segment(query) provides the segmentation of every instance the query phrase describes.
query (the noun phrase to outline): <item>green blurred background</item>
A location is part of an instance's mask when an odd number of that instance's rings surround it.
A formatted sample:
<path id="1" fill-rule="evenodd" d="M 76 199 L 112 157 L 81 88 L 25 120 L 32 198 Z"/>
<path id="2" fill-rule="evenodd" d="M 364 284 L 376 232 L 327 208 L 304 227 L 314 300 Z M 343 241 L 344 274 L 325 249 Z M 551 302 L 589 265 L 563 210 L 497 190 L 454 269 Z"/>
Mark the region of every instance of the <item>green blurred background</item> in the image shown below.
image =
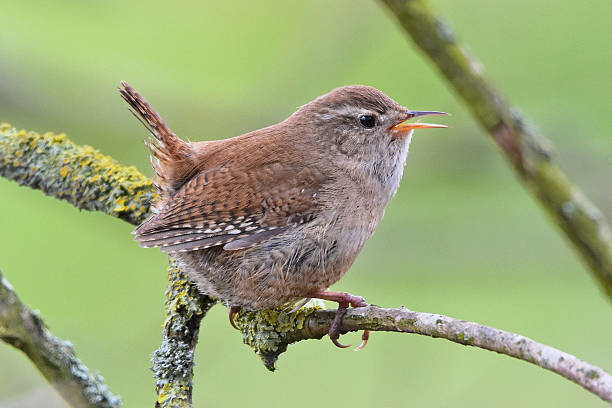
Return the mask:
<path id="1" fill-rule="evenodd" d="M 380 227 L 348 275 L 333 288 L 363 295 L 372 303 L 451 315 L 520 333 L 612 370 L 612 306 L 533 199 L 525 192 L 493 146 L 430 64 L 412 47 L 385 9 L 374 1 L 356 0 L 291 2 L 277 1 L 176 1 L 1 1 L 0 37 L 0 120 L 28 130 L 64 132 L 77 143 L 88 144 L 151 175 L 143 142 L 145 131 L 128 112 L 116 89 L 121 79 L 130 82 L 158 109 L 177 134 L 192 140 L 225 138 L 278 122 L 303 104 L 339 85 L 358 83 L 376 86 L 409 108 L 451 111 L 450 130 L 417 132 L 400 189 Z M 227 322 L 226 310 L 218 305 L 203 322 L 195 372 L 195 404 L 202 407 L 421 406 L 433 407 L 514 406 L 598 407 L 605 404 L 574 384 L 532 365 L 492 353 L 418 336 L 375 333 L 369 346 L 361 353 L 336 349 L 328 340 L 301 342 L 280 358 L 278 372 L 270 374 Z M 99 370 L 127 407 L 153 406 L 154 394 L 149 355 L 160 344 L 167 259 L 160 251 L 140 249 L 131 239 L 130 225 L 101 214 L 80 212 L 68 205 L 0 178 L 0 267 L 28 305 L 39 310 L 56 335 L 71 340 L 88 367 Z M 611 6 L 609 0 L 592 0 L 578 7 L 570 0 L 461 1 L 437 0 L 433 2 L 501 88 L 556 143 L 558 159 L 608 217 L 612 219 L 612 99 Z M 64 406 L 46 390 L 46 383 L 23 355 L 0 343 L 0 406 Z M 343 342 L 358 342 L 357 334 L 344 337 Z"/>

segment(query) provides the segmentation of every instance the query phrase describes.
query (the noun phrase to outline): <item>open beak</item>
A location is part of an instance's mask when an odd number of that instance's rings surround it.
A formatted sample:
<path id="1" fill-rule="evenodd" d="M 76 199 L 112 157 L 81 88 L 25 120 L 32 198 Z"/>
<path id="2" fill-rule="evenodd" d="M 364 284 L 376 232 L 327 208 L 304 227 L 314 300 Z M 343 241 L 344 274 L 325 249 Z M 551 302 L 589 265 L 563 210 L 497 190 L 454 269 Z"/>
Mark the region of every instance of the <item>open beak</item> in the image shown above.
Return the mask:
<path id="1" fill-rule="evenodd" d="M 435 128 L 445 128 L 448 126 L 439 124 L 422 123 L 418 122 L 410 123 L 404 122 L 415 117 L 430 115 L 445 115 L 449 116 L 450 114 L 444 112 L 436 111 L 407 111 L 404 121 L 393 126 L 389 129 L 392 135 L 392 138 L 395 139 L 400 137 L 409 135 L 412 131 L 416 129 Z"/>

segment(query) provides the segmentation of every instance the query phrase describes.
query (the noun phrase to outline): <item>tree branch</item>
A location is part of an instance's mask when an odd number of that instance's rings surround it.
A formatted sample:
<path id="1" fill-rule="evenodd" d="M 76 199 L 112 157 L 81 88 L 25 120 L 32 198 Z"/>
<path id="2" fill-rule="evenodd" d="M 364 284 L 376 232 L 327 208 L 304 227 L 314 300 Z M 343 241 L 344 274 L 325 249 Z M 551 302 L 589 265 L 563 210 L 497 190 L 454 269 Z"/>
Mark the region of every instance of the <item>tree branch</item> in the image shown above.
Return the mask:
<path id="1" fill-rule="evenodd" d="M 21 301 L 10 284 L 0 272 L 0 339 L 10 344 L 25 353 L 47 380 L 71 406 L 79 408 L 118 408 L 121 404 L 121 399 L 110 392 L 102 376 L 93 373 L 77 358 L 71 343 L 67 341 L 59 339 L 48 330 L 38 313 L 32 311 Z"/>
<path id="2" fill-rule="evenodd" d="M 0 127 L 0 175 L 69 202 L 80 208 L 101 211 L 136 225 L 148 216 L 155 192 L 151 183 L 133 167 L 125 167 L 89 147 L 77 146 L 61 135 L 18 132 L 6 124 Z M 512 114 L 499 95 L 488 87 L 478 72 L 473 72 L 459 64 L 459 83 L 464 84 L 467 96 L 474 99 L 476 115 L 492 133 L 519 173 L 553 215 L 587 260 L 607 290 L 610 267 L 608 227 L 597 211 L 567 180 L 559 168 L 551 164 L 547 151 L 542 149 L 535 133 L 524 125 L 522 119 Z M 414 333 L 443 338 L 459 343 L 483 348 L 516 357 L 557 373 L 577 383 L 607 401 L 612 402 L 612 380 L 609 374 L 568 354 L 521 336 L 488 327 L 443 316 L 414 312 L 404 309 L 384 309 L 372 307 L 349 310 L 343 321 L 343 330 L 349 331 L 365 329 Z M 172 265 L 166 305 L 167 314 L 163 343 L 153 357 L 158 394 L 157 407 L 191 407 L 193 355 L 201 319 L 215 302 L 199 294 L 197 289 Z M 305 339 L 320 338 L 326 334 L 336 311 L 301 309 L 290 315 L 272 310 L 240 314 L 235 320 L 242 328 L 245 342 L 255 349 L 269 369 L 273 369 L 279 354 L 285 351 L 288 344 Z M 69 388 L 61 381 L 64 371 L 48 371 L 43 352 L 51 347 L 43 342 L 33 342 L 26 352 L 51 383 L 61 388 L 68 400 L 75 398 L 74 406 L 80 407 L 80 396 L 92 391 L 87 386 L 72 382 Z M 434 17 L 424 14 L 424 29 L 439 29 L 430 50 L 434 56 L 449 50 L 435 48 L 442 45 L 459 53 L 455 57 L 467 65 L 468 61 Z M 48 333 L 39 320 L 31 311 L 24 329 Z M 30 334 L 14 335 L 4 329 L 2 339 L 17 347 L 21 346 L 20 339 Z M 13 318 L 5 305 L 0 310 L 0 327 L 6 327 Z M 415 0 L 396 4 L 410 8 L 425 2 Z M 60 340 L 56 340 L 68 355 L 73 351 Z M 417 7 L 416 11 L 426 13 L 428 9 Z M 83 366 L 77 359 L 75 367 Z M 3 284 L 4 291 L 11 286 Z"/>
<path id="3" fill-rule="evenodd" d="M 579 385 L 608 402 L 612 402 L 612 376 L 600 368 L 578 359 L 574 356 L 521 335 L 470 322 L 441 315 L 411 311 L 405 308 L 386 309 L 375 306 L 362 308 L 349 309 L 342 321 L 342 332 L 365 330 L 410 333 L 446 339 L 456 343 L 477 347 L 503 354 L 531 363 L 555 373 Z M 290 314 L 277 311 L 249 312 L 238 314 L 235 321 L 243 333 L 244 340 L 262 359 L 268 369 L 274 370 L 276 361 L 279 355 L 286 350 L 288 345 L 305 339 L 319 339 L 326 336 L 333 321 L 336 311 L 307 308 Z"/>
<path id="4" fill-rule="evenodd" d="M 156 192 L 152 183 L 134 167 L 123 166 L 113 159 L 88 146 L 77 146 L 65 136 L 48 133 L 41 135 L 34 132 L 18 131 L 7 124 L 1 124 L 0 129 L 0 175 L 28 187 L 41 190 L 48 195 L 67 201 L 81 209 L 103 212 L 136 225 L 148 218 Z M 156 407 L 190 407 L 192 398 L 193 356 L 196 344 L 200 321 L 213 304 L 213 300 L 201 294 L 175 267 L 171 267 L 166 295 L 166 319 L 162 344 L 152 357 L 158 395 Z M 52 385 L 63 379 L 59 373 L 50 371 L 45 375 L 47 368 L 45 359 L 35 359 L 28 355 L 32 361 Z M 73 392 L 77 395 L 89 393 L 88 387 L 81 390 L 70 388 L 66 393 Z M 0 313 L 0 325 L 5 323 L 5 317 Z M 8 344 L 18 345 L 2 337 Z"/>
<path id="5" fill-rule="evenodd" d="M 169 284 L 166 293 L 166 319 L 164 325 L 162 345 L 154 352 L 152 358 L 154 375 L 156 379 L 157 400 L 156 408 L 188 408 L 192 406 L 192 387 L 194 359 L 194 351 L 197 343 L 200 324 L 201 320 L 217 300 L 201 294 L 198 290 L 177 267 L 171 259 L 168 276 Z"/>
<path id="6" fill-rule="evenodd" d="M 382 0 L 412 40 L 433 62 L 472 111 L 476 119 L 500 148 L 526 186 L 550 215 L 552 219 L 563 231 L 582 259 L 587 264 L 608 297 L 612 300 L 612 230 L 599 209 L 570 181 L 561 168 L 552 161 L 551 154 L 552 143 L 539 133 L 520 113 L 516 108 L 510 106 L 504 97 L 484 75 L 482 65 L 458 44 L 450 27 L 431 10 L 427 0 Z"/>
<path id="7" fill-rule="evenodd" d="M 99 211 L 124 220 L 136 226 L 149 217 L 150 207 L 156 195 L 154 185 L 133 166 L 122 166 L 115 160 L 88 146 L 77 146 L 63 134 L 57 135 L 49 132 L 43 135 L 23 130 L 19 131 L 5 123 L 0 125 L 0 176 L 15 181 L 21 185 L 40 190 L 46 194 L 68 202 L 80 209 Z"/>

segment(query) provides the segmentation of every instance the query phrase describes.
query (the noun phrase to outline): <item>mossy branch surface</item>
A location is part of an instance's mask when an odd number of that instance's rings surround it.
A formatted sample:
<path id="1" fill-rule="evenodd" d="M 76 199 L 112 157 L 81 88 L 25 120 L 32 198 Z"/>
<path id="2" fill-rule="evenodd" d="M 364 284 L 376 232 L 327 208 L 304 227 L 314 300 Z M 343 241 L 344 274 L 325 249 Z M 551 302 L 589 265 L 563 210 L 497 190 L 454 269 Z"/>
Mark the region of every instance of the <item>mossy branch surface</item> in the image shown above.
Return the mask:
<path id="1" fill-rule="evenodd" d="M 561 168 L 552 161 L 552 143 L 543 137 L 524 117 L 517 108 L 510 105 L 504 96 L 485 76 L 483 66 L 458 43 L 449 25 L 434 13 L 427 0 L 382 0 L 414 43 L 428 56 L 471 110 L 476 119 L 500 148 L 524 183 L 561 229 L 590 269 L 608 297 L 612 300 L 612 231 L 601 211 L 590 201 L 576 185 L 572 184 Z"/>
<path id="2" fill-rule="evenodd" d="M 113 159 L 88 146 L 80 146 L 73 143 L 63 134 L 46 133 L 42 135 L 31 131 L 19 131 L 7 124 L 0 124 L 0 176 L 13 180 L 24 186 L 41 190 L 48 195 L 67 201 L 81 209 L 103 212 L 136 225 L 148 218 L 157 193 L 152 183 L 134 167 L 123 166 Z M 152 357 L 158 393 L 157 407 L 191 407 L 193 367 L 193 355 L 196 344 L 200 320 L 215 301 L 201 294 L 175 267 L 171 267 L 167 292 L 166 315 L 162 344 Z M 26 353 L 51 384 L 63 384 L 64 378 L 46 358 L 37 358 L 37 353 L 45 354 L 45 349 Z M 91 387 L 86 383 L 81 383 L 88 389 L 78 390 L 78 384 L 63 387 L 66 393 L 86 394 Z M 75 364 L 71 369 L 78 376 L 85 368 L 79 360 L 65 360 Z M 9 337 L 2 339 L 15 346 L 21 343 L 12 342 Z M 0 324 L 4 324 L 4 316 L 0 314 Z M 35 325 L 28 325 L 28 329 L 36 329 Z M 30 347 L 38 347 L 39 343 L 33 343 Z M 118 407 L 120 403 L 118 398 L 114 402 Z"/>
<path id="3" fill-rule="evenodd" d="M 121 399 L 110 392 L 102 377 L 98 374 L 92 373 L 77 357 L 71 343 L 55 336 L 48 329 L 37 312 L 33 311 L 24 304 L 17 295 L 12 286 L 0 271 L 0 339 L 25 353 L 42 374 L 55 389 L 72 407 L 81 408 L 116 408 L 121 406 Z"/>
<path id="4" fill-rule="evenodd" d="M 0 125 L 0 175 L 69 202 L 82 209 L 102 211 L 136 225 L 148 217 L 155 193 L 152 183 L 133 167 L 125 167 L 89 147 L 77 146 L 62 135 L 17 131 L 7 125 Z M 612 379 L 608 373 L 573 356 L 519 335 L 480 325 L 443 316 L 400 309 L 384 309 L 373 307 L 348 310 L 342 325 L 343 331 L 361 330 L 407 332 L 443 338 L 462 344 L 479 347 L 521 359 L 557 373 L 579 384 L 608 402 L 612 402 Z M 113 407 L 119 405 L 119 399 L 111 395 L 97 376 L 92 376 L 75 356 L 70 345 L 50 334 L 38 316 L 22 305 L 7 282 L 3 278 L 0 293 L 7 300 L 0 304 L 0 338 L 25 352 L 49 381 L 75 407 Z M 609 229 L 599 214 L 550 161 L 547 154 L 532 160 L 534 146 L 522 151 L 525 142 L 536 143 L 526 128 L 518 128 L 522 132 L 528 132 L 529 137 L 514 140 L 520 120 L 515 117 L 508 122 L 502 122 L 502 148 L 514 153 L 509 154 L 518 171 L 533 188 L 555 216 L 566 221 L 560 223 L 581 245 L 579 249 L 590 248 L 592 261 L 598 273 L 608 270 L 605 255 Z M 154 372 L 157 382 L 157 407 L 192 407 L 193 353 L 196 345 L 200 321 L 216 301 L 200 294 L 172 262 L 170 269 L 166 304 L 167 314 L 162 345 L 153 355 Z M 291 314 L 275 311 L 238 314 L 235 321 L 242 329 L 245 342 L 255 350 L 269 369 L 274 369 L 277 358 L 294 341 L 325 337 L 336 311 L 313 309 L 302 309 Z M 551 210 L 566 198 L 562 217 Z M 88 395 L 97 398 L 98 405 L 82 405 L 92 402 Z M 48 358 L 46 352 L 56 353 L 58 359 Z M 608 278 L 599 274 L 605 287 Z M 405 4 L 425 4 L 414 0 Z M 545 183 L 551 183 L 550 191 L 546 189 Z M 14 326 L 21 318 L 23 325 Z M 517 140 L 521 149 L 515 150 Z"/>
<path id="5" fill-rule="evenodd" d="M 343 319 L 341 329 L 343 333 L 363 330 L 411 333 L 445 339 L 459 344 L 481 348 L 516 358 L 531 363 L 567 378 L 608 402 L 612 403 L 612 376 L 600 368 L 581 360 L 574 356 L 521 335 L 508 332 L 476 323 L 457 319 L 442 315 L 412 311 L 403 307 L 390 309 L 373 306 L 363 308 L 349 309 Z M 267 369 L 274 370 L 277 357 L 288 348 L 289 344 L 308 339 L 319 339 L 326 336 L 333 321 L 336 311 L 311 308 L 304 308 L 297 312 L 288 314 L 277 311 L 268 311 L 257 313 L 240 313 L 236 319 L 236 323 L 243 333 L 245 343 L 251 346 L 256 353 L 260 355 Z"/>
<path id="6" fill-rule="evenodd" d="M 0 127 L 0 176 L 15 181 L 21 185 L 40 190 L 46 194 L 68 202 L 80 209 L 103 212 L 136 225 L 145 220 L 150 214 L 151 205 L 156 195 L 153 183 L 132 166 L 123 166 L 113 159 L 88 146 L 79 146 L 72 142 L 63 134 L 46 133 L 42 135 L 35 132 L 23 130 L 19 131 L 4 122 Z"/>
<path id="7" fill-rule="evenodd" d="M 188 408 L 192 406 L 194 351 L 197 343 L 200 323 L 205 314 L 217 301 L 200 293 L 197 289 L 178 268 L 171 259 L 168 276 L 169 284 L 166 293 L 166 319 L 164 325 L 162 345 L 155 351 L 152 357 L 154 375 L 156 379 L 157 400 L 156 407 L 161 408 Z"/>

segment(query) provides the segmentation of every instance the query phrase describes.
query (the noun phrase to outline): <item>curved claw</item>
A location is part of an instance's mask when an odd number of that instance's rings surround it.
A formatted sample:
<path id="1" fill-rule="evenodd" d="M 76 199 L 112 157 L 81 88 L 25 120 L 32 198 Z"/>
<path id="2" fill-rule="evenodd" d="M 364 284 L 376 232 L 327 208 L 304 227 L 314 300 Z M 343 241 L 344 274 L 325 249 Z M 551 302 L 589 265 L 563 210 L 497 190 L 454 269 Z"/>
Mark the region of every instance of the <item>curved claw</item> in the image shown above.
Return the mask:
<path id="1" fill-rule="evenodd" d="M 234 321 L 234 318 L 235 314 L 239 312 L 241 308 L 239 307 L 241 306 L 231 306 L 229 310 L 229 321 L 232 326 L 233 327 L 237 330 L 240 330 L 236 325 Z"/>
<path id="2" fill-rule="evenodd" d="M 335 345 L 340 348 L 348 348 L 352 346 L 353 345 L 346 345 L 339 343 L 338 339 L 330 337 L 331 340 L 334 344 Z"/>
<path id="3" fill-rule="evenodd" d="M 368 305 L 364 298 L 360 296 L 356 296 L 349 293 L 344 292 L 318 291 L 317 292 L 311 293 L 309 297 L 338 302 L 338 308 L 335 316 L 328 333 L 330 338 L 335 345 L 340 348 L 346 348 L 352 346 L 339 343 L 341 321 L 349 306 L 356 308 L 359 307 L 367 307 Z M 369 330 L 365 330 L 362 336 L 362 342 L 356 349 L 356 351 L 363 349 L 366 345 L 368 341 L 370 332 Z"/>
<path id="4" fill-rule="evenodd" d="M 362 335 L 362 342 L 356 349 L 355 347 L 355 351 L 359 351 L 363 349 L 367 344 L 369 339 L 370 334 L 370 330 L 364 330 L 363 334 Z"/>

